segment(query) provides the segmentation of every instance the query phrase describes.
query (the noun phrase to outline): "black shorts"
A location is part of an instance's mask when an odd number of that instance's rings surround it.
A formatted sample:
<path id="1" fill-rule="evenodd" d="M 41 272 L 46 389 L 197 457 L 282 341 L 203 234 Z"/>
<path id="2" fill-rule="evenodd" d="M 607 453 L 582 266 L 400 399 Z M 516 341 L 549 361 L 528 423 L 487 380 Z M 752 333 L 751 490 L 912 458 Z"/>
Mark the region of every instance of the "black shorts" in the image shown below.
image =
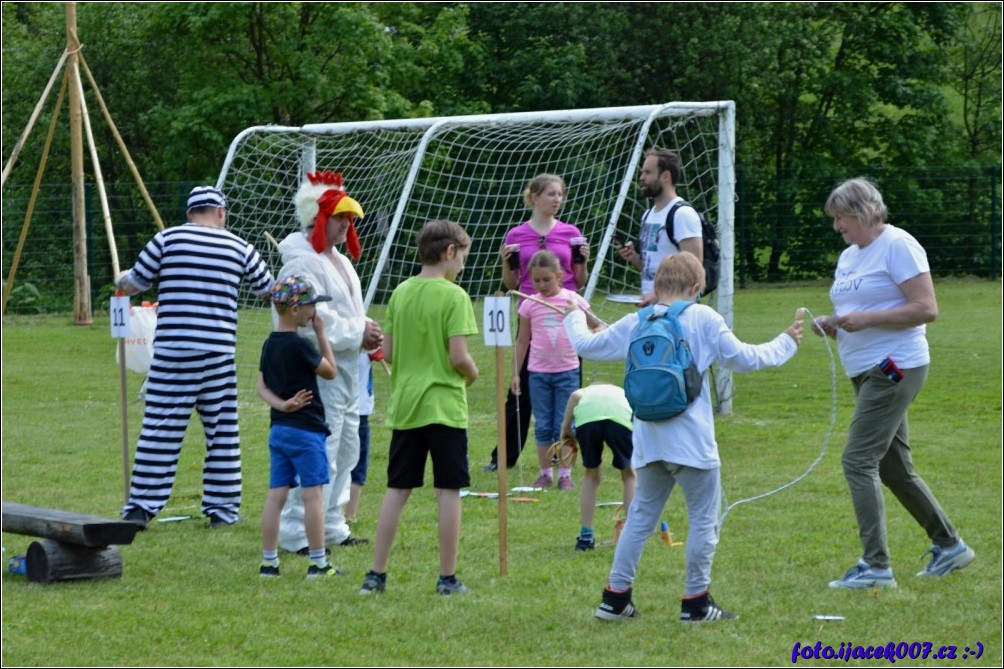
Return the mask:
<path id="1" fill-rule="evenodd" d="M 601 464 L 604 443 L 610 446 L 613 453 L 613 466 L 617 469 L 622 470 L 631 467 L 631 457 L 633 452 L 632 431 L 619 423 L 608 419 L 592 422 L 575 427 L 575 435 L 578 442 L 583 464 L 588 469 L 598 468 Z"/>
<path id="2" fill-rule="evenodd" d="M 466 429 L 449 427 L 438 423 L 413 429 L 393 430 L 387 471 L 389 488 L 408 489 L 423 487 L 427 456 L 431 453 L 434 487 L 442 489 L 457 490 L 470 486 L 468 459 L 468 442 Z"/>

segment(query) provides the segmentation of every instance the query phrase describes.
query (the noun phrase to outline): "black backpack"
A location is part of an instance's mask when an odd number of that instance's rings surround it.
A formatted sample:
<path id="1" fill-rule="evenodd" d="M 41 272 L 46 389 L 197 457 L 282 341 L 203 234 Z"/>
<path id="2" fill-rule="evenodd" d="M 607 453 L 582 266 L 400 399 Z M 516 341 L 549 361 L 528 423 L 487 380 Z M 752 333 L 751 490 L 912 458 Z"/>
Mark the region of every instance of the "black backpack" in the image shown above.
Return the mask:
<path id="1" fill-rule="evenodd" d="M 701 223 L 703 247 L 703 263 L 705 271 L 706 285 L 703 295 L 707 295 L 714 291 L 717 287 L 720 275 L 720 248 L 715 227 L 708 223 L 702 214 L 688 202 L 679 199 L 667 213 L 665 230 L 671 243 L 679 249 L 679 245 L 674 233 L 674 217 L 677 210 L 683 206 L 692 207 L 697 213 Z"/>

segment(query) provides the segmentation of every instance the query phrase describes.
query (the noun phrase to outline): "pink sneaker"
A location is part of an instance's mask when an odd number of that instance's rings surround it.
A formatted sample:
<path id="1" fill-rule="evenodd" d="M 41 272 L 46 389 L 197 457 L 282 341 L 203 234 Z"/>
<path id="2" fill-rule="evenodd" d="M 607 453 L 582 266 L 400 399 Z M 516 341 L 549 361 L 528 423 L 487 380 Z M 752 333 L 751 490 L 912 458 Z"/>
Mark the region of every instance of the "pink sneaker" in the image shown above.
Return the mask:
<path id="1" fill-rule="evenodd" d="M 547 474 L 541 474 L 538 478 L 533 485 L 534 488 L 549 488 L 553 486 L 553 480 L 551 476 Z"/>
<path id="2" fill-rule="evenodd" d="M 558 480 L 558 488 L 563 491 L 574 490 L 575 486 L 574 482 L 570 476 L 561 476 Z"/>

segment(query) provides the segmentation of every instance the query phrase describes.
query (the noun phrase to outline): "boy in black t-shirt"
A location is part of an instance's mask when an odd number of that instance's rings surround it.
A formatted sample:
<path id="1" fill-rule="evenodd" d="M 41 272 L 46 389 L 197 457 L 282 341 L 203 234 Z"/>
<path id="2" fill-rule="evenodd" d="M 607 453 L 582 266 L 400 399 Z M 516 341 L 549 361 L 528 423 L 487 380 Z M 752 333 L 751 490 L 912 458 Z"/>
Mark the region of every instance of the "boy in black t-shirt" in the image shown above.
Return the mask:
<path id="1" fill-rule="evenodd" d="M 330 481 L 326 444 L 328 430 L 319 396 L 316 375 L 331 380 L 337 371 L 332 350 L 324 333 L 322 320 L 315 318 L 315 302 L 332 300 L 329 296 L 319 295 L 304 277 L 293 276 L 279 280 L 271 290 L 271 297 L 278 316 L 278 325 L 263 345 L 256 388 L 259 396 L 272 407 L 269 437 L 270 465 L 270 486 L 262 517 L 263 558 L 260 569 L 261 577 L 279 576 L 278 541 L 280 515 L 291 487 L 301 485 L 305 512 L 305 528 L 308 539 L 310 563 L 307 578 L 344 574 L 328 563 L 325 550 L 322 487 Z M 297 333 L 298 328 L 311 324 L 317 334 L 320 351 L 309 341 Z"/>

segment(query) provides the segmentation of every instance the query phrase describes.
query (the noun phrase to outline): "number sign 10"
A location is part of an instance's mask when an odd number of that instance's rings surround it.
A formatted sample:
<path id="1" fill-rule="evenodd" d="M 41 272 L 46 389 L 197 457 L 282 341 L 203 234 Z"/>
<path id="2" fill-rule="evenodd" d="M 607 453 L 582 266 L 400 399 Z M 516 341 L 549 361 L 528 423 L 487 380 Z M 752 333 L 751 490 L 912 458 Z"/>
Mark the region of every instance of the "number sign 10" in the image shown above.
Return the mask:
<path id="1" fill-rule="evenodd" d="M 487 297 L 484 302 L 483 323 L 483 329 L 486 345 L 491 347 L 504 346 L 508 347 L 512 346 L 510 322 L 510 297 Z"/>

